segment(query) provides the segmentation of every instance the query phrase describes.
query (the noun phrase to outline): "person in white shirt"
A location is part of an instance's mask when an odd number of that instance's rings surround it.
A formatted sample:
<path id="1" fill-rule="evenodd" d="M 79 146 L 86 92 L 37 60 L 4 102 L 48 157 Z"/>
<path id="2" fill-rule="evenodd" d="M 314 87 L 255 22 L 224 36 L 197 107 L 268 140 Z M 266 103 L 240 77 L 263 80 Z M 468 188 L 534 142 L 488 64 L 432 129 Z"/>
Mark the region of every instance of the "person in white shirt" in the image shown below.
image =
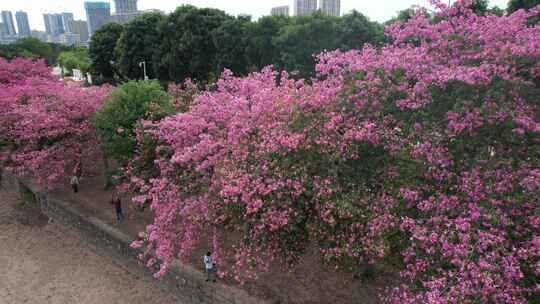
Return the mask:
<path id="1" fill-rule="evenodd" d="M 74 193 L 76 193 L 78 192 L 79 184 L 79 177 L 77 175 L 73 175 L 70 181 L 70 183 L 72 187 Z"/>
<path id="2" fill-rule="evenodd" d="M 216 282 L 215 273 L 214 275 L 215 269 L 215 265 L 211 252 L 207 252 L 203 259 L 204 264 L 207 275 L 206 283 L 207 281 L 208 283 L 211 279 L 214 282 Z"/>

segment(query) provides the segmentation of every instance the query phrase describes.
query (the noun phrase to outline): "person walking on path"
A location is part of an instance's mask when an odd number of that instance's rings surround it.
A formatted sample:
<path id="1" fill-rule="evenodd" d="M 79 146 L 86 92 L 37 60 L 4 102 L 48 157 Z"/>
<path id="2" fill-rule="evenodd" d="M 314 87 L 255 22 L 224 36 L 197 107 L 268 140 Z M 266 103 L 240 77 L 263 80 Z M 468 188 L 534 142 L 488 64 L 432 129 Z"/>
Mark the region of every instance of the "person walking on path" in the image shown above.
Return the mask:
<path id="1" fill-rule="evenodd" d="M 79 178 L 77 175 L 73 175 L 71 178 L 70 183 L 72 187 L 74 193 L 78 193 L 80 179 Z"/>
<path id="2" fill-rule="evenodd" d="M 122 209 L 121 201 L 117 194 L 113 194 L 110 204 L 115 208 L 117 220 L 118 223 L 122 221 L 124 218 L 123 212 Z"/>
<path id="3" fill-rule="evenodd" d="M 75 166 L 74 169 L 74 175 L 75 175 L 79 178 L 81 178 L 82 174 L 82 166 L 80 161 L 78 161 Z"/>
<path id="4" fill-rule="evenodd" d="M 207 275 L 206 283 L 207 281 L 208 283 L 211 279 L 214 283 L 216 282 L 215 273 L 215 269 L 216 265 L 214 262 L 211 252 L 207 252 L 203 259 L 204 264 Z"/>

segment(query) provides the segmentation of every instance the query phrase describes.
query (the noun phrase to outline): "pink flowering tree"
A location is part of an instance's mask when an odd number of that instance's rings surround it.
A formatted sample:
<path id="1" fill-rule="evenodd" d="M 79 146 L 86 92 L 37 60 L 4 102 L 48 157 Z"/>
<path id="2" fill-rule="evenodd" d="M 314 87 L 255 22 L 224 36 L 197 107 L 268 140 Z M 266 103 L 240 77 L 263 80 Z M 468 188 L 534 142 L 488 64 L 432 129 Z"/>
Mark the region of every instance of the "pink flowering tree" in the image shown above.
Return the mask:
<path id="1" fill-rule="evenodd" d="M 10 62 L 3 61 L 0 66 L 0 135 L 7 146 L 4 152 L 4 159 L 8 169 L 19 175 L 35 178 L 41 185 L 53 188 L 58 185 L 67 174 L 66 170 L 83 161 L 92 151 L 91 147 L 96 146 L 94 132 L 89 122 L 90 117 L 104 101 L 108 92 L 108 88 L 80 88 L 68 87 L 51 76 L 50 70 L 42 61 L 34 62 L 23 59 L 16 59 Z"/>
<path id="2" fill-rule="evenodd" d="M 27 59 L 19 58 L 14 59 L 10 61 L 5 60 L 4 58 L 0 58 L 0 65 L 2 68 L 0 71 L 0 85 L 15 85 L 19 83 L 24 82 L 29 78 L 40 78 L 44 79 L 53 80 L 54 78 L 49 68 L 45 63 L 43 59 L 36 62 Z"/>
<path id="3" fill-rule="evenodd" d="M 176 108 L 178 112 L 184 112 L 188 111 L 190 106 L 197 95 L 199 95 L 200 91 L 197 85 L 192 80 L 188 78 L 183 83 L 179 84 L 169 84 L 168 89 L 168 93 L 171 97 L 171 101 L 172 105 Z"/>
<path id="4" fill-rule="evenodd" d="M 540 7 L 506 16 L 477 16 L 469 9 L 471 1 L 461 1 L 451 7 L 434 0 L 433 18 L 420 8 L 407 23 L 396 23 L 385 29 L 392 43 L 378 49 L 368 46 L 361 50 L 344 53 L 336 51 L 319 55 L 318 78 L 308 85 L 267 69 L 243 79 L 224 73 L 215 90 L 202 92 L 184 112 L 155 123 L 145 123 L 145 130 L 138 133 L 139 143 L 138 155 L 126 171 L 131 189 L 139 193 L 134 202 L 150 204 L 155 216 L 143 239 L 132 246 L 146 246 L 146 253 L 155 252 L 149 264 L 159 263 L 158 278 L 164 274 L 174 258 L 188 258 L 199 241 L 212 241 L 219 259 L 235 258 L 228 273 L 241 281 L 269 268 L 274 261 L 290 267 L 309 249 L 316 245 L 324 262 L 357 272 L 365 264 L 389 264 L 399 269 L 403 284 L 392 289 L 383 299 L 392 303 L 525 303 L 538 297 L 540 282 L 540 110 L 538 102 L 540 74 L 540 26 L 527 26 L 527 19 L 540 12 Z"/>

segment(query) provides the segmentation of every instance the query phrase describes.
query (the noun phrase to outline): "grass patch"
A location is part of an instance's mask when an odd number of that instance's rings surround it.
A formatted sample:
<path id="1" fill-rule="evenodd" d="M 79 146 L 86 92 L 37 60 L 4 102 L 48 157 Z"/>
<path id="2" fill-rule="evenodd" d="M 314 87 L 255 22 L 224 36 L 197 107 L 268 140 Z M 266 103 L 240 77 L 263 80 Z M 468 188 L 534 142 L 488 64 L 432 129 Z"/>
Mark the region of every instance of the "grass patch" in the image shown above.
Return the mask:
<path id="1" fill-rule="evenodd" d="M 15 205 L 16 210 L 17 209 L 25 209 L 29 204 L 23 200 L 22 199 L 18 199 Z"/>
<path id="2" fill-rule="evenodd" d="M 36 199 L 35 195 L 28 187 L 21 183 L 19 187 L 20 189 L 20 201 L 27 205 L 36 204 Z"/>

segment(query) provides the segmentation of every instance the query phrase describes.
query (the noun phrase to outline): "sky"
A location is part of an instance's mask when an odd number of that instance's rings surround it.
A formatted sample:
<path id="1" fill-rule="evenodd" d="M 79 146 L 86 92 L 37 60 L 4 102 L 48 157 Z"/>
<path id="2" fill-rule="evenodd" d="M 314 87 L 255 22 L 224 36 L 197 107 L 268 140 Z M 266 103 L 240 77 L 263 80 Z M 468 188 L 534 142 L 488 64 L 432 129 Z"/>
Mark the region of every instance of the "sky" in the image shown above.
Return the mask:
<path id="1" fill-rule="evenodd" d="M 190 4 L 199 7 L 208 7 L 217 8 L 225 11 L 232 15 L 247 14 L 251 15 L 255 20 L 261 16 L 269 14 L 272 7 L 284 5 L 290 5 L 292 14 L 293 0 L 139 0 L 138 5 L 140 10 L 151 9 L 158 9 L 167 12 L 171 12 L 178 6 L 185 4 Z M 42 14 L 47 13 L 51 13 L 70 12 L 74 14 L 75 19 L 87 20 L 84 9 L 84 0 L 0 0 L 0 10 L 9 10 L 14 12 L 20 10 L 27 12 L 30 20 L 30 28 L 44 31 L 44 23 Z M 414 5 L 428 6 L 429 0 L 341 0 L 342 14 L 355 9 L 367 16 L 372 20 L 382 22 L 387 20 L 396 15 L 398 11 L 402 10 Z M 496 5 L 504 9 L 508 0 L 490 0 L 491 6 Z M 114 12 L 114 1 L 102 0 L 111 3 L 111 8 Z"/>

